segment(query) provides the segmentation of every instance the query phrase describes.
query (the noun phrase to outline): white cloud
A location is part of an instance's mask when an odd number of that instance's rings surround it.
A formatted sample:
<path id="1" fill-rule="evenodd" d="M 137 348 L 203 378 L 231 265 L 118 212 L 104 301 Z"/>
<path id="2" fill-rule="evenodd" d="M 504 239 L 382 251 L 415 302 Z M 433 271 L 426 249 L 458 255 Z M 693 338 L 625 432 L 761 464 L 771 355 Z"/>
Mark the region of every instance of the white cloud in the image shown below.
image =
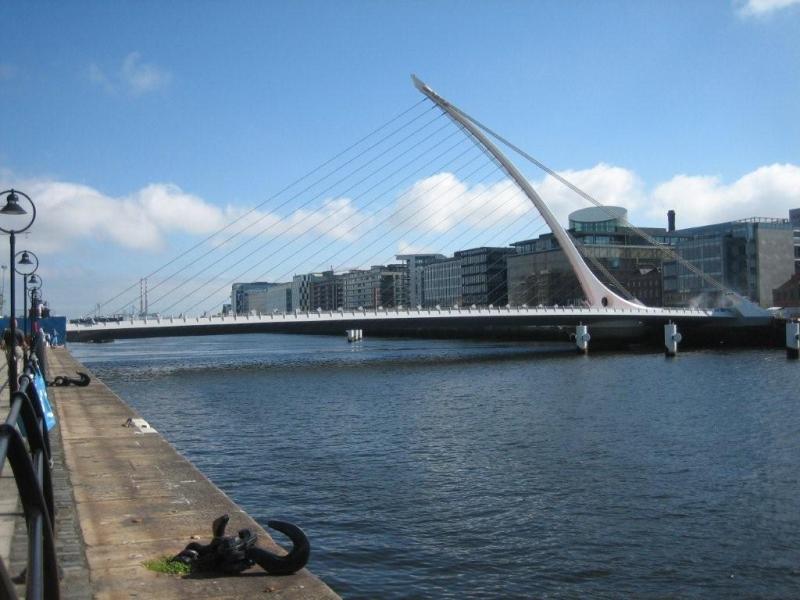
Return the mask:
<path id="1" fill-rule="evenodd" d="M 443 233 L 460 224 L 479 229 L 485 229 L 505 219 L 517 217 L 530 211 L 530 204 L 521 192 L 506 181 L 498 182 L 490 185 L 478 184 L 471 187 L 449 172 L 443 172 L 418 181 L 398 197 L 396 203 L 396 211 L 392 218 L 393 223 L 400 229 L 413 228 L 422 231 Z"/>
<path id="2" fill-rule="evenodd" d="M 800 0 L 747 0 L 743 2 L 739 0 L 737 11 L 740 16 L 749 17 L 760 17 L 765 16 L 794 5 L 800 5 Z"/>
<path id="3" fill-rule="evenodd" d="M 86 185 L 43 178 L 26 180 L 17 178 L 9 170 L 0 170 L 0 189 L 15 188 L 25 191 L 36 203 L 35 250 L 45 253 L 61 251 L 80 242 L 98 241 L 133 250 L 152 252 L 162 250 L 171 234 L 180 233 L 199 236 L 212 234 L 237 218 L 242 218 L 218 236 L 217 244 L 242 231 L 247 236 L 282 237 L 288 242 L 305 235 L 337 240 L 352 241 L 357 236 L 357 224 L 369 224 L 371 216 L 360 212 L 349 198 L 332 198 L 324 200 L 319 207 L 299 209 L 285 216 L 269 212 L 249 211 L 241 207 L 229 206 L 222 208 L 184 191 L 174 184 L 152 183 L 126 196 L 114 197 Z M 237 236 L 229 245 L 241 244 L 242 236 Z"/>
<path id="4" fill-rule="evenodd" d="M 171 82 L 172 76 L 168 71 L 154 64 L 143 62 L 139 52 L 131 52 L 123 60 L 119 68 L 109 74 L 96 64 L 90 64 L 88 71 L 88 78 L 107 92 L 112 93 L 123 91 L 136 96 L 155 91 L 165 87 Z"/>
<path id="5" fill-rule="evenodd" d="M 152 184 L 129 196 L 112 198 L 89 186 L 68 182 L 48 180 L 15 181 L 13 185 L 25 191 L 36 202 L 35 244 L 38 251 L 45 253 L 59 251 L 81 240 L 108 242 L 128 249 L 150 251 L 163 248 L 165 235 L 171 232 L 180 232 L 194 234 L 213 231 L 224 222 L 221 211 L 175 186 L 167 184 Z"/>
<path id="6" fill-rule="evenodd" d="M 651 206 L 644 214 L 663 221 L 663 216 L 668 209 L 676 209 L 679 227 L 687 227 L 752 217 L 787 217 L 789 208 L 800 208 L 800 166 L 789 164 L 775 164 L 761 167 L 727 185 L 717 176 L 701 176 L 677 175 L 668 181 L 657 185 L 650 195 Z"/>
<path id="7" fill-rule="evenodd" d="M 644 187 L 639 177 L 631 170 L 602 163 L 588 169 L 559 171 L 561 176 L 596 199 L 603 204 L 622 206 L 633 212 L 644 202 Z M 549 174 L 543 180 L 531 182 L 534 187 L 561 224 L 566 225 L 569 213 L 590 206 L 590 204 Z"/>
<path id="8" fill-rule="evenodd" d="M 440 173 L 419 181 L 398 197 L 394 222 L 423 231 L 443 233 L 458 225 L 484 230 L 502 226 L 536 210 L 524 194 L 507 179 L 493 184 L 469 186 L 450 173 Z M 631 171 L 601 163 L 589 169 L 564 171 L 559 174 L 606 204 L 619 204 L 633 210 L 642 202 L 642 185 L 638 177 Z M 588 206 L 587 202 L 549 175 L 542 180 L 530 182 L 559 221 L 566 224 L 569 212 Z"/>

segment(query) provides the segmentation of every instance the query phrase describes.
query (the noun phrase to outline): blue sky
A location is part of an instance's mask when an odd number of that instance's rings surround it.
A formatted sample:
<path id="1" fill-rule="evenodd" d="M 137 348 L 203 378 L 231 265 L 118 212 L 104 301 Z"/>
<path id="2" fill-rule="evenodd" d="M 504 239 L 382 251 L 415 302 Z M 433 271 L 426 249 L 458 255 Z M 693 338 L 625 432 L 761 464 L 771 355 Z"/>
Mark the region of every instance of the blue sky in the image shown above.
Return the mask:
<path id="1" fill-rule="evenodd" d="M 42 215 L 25 242 L 40 254 L 46 289 L 55 308 L 73 314 L 86 310 L 205 236 L 226 219 L 255 205 L 419 99 L 408 78 L 416 72 L 435 89 L 554 168 L 569 173 L 604 201 L 625 204 L 639 224 L 661 225 L 667 206 L 678 208 L 679 226 L 754 215 L 784 217 L 788 206 L 800 206 L 800 5 L 788 0 L 719 1 L 715 2 L 246 2 L 7 2 L 0 6 L 0 19 L 6 24 L 0 62 L 0 185 L 34 192 Z M 550 200 L 557 206 L 576 208 L 553 189 Z M 541 173 L 527 171 L 533 181 L 550 190 Z M 291 219 L 296 206 L 289 205 L 274 217 Z M 147 213 L 168 205 L 173 212 L 167 217 Z M 353 199 L 347 210 L 368 212 Z M 325 197 L 315 207 L 324 213 Z"/>

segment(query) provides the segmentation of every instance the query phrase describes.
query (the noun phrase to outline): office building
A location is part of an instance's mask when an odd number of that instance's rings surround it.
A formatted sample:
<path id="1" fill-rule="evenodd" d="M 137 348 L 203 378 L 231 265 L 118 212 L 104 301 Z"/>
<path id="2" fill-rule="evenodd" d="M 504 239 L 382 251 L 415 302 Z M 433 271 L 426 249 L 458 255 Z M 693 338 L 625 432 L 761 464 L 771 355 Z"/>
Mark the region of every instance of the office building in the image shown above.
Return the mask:
<path id="1" fill-rule="evenodd" d="M 408 273 L 408 279 L 407 284 L 409 305 L 413 307 L 424 305 L 425 293 L 424 268 L 428 265 L 445 259 L 445 256 L 441 254 L 406 254 L 397 256 L 395 258 L 405 265 Z"/>
<path id="2" fill-rule="evenodd" d="M 430 308 L 437 306 L 444 307 L 462 306 L 463 302 L 462 293 L 462 278 L 461 259 L 453 257 L 426 264 L 422 269 L 424 295 L 422 299 L 421 305 Z"/>
<path id="3" fill-rule="evenodd" d="M 787 219 L 762 218 L 754 217 L 740 220 L 684 229 L 677 232 L 684 238 L 676 245 L 676 252 L 692 265 L 724 286 L 765 307 L 773 306 L 773 290 L 785 283 L 795 272 L 795 249 L 792 223 Z M 684 306 L 689 305 L 714 306 L 722 302 L 723 291 L 678 261 L 665 261 L 663 269 L 664 301 L 666 305 Z"/>
<path id="4" fill-rule="evenodd" d="M 624 207 L 606 206 L 581 209 L 569 214 L 569 232 L 589 268 L 608 287 L 623 296 L 627 295 L 623 288 L 645 305 L 662 306 L 661 266 L 664 254 L 663 250 L 653 245 L 634 230 L 627 226 L 627 211 Z M 566 257 L 552 233 L 546 233 L 535 239 L 513 243 L 516 252 L 507 259 L 509 294 L 509 303 L 513 305 L 581 305 L 584 301 L 583 292 Z M 675 211 L 670 211 L 668 228 L 638 228 L 662 244 L 673 246 L 682 238 L 675 230 Z"/>
<path id="5" fill-rule="evenodd" d="M 232 284 L 231 297 L 231 311 L 235 314 L 239 315 L 250 314 L 251 312 L 260 310 L 263 304 L 263 298 L 269 288 L 275 285 L 274 283 L 264 282 L 252 282 L 248 283 L 236 283 Z"/>
<path id="6" fill-rule="evenodd" d="M 284 283 L 276 283 L 266 292 L 260 312 L 263 314 L 278 313 L 290 313 L 293 309 L 292 297 L 293 287 L 293 282 L 286 282 Z"/>
<path id="7" fill-rule="evenodd" d="M 454 257 L 461 261 L 461 271 L 462 301 L 465 306 L 486 306 L 490 305 L 503 306 L 508 303 L 508 297 L 506 257 L 515 253 L 513 248 L 482 247 L 454 252 Z"/>

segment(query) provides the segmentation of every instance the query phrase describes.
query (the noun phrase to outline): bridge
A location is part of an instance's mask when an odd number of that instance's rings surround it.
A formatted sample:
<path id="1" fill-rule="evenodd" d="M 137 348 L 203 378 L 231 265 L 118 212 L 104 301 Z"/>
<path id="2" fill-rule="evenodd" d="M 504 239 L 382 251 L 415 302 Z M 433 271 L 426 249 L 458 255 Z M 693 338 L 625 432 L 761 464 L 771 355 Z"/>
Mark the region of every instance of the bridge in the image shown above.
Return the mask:
<path id="1" fill-rule="evenodd" d="M 506 336 L 528 338 L 572 338 L 584 349 L 590 337 L 634 340 L 660 336 L 663 327 L 665 344 L 674 351 L 680 338 L 677 330 L 694 332 L 696 338 L 722 340 L 728 332 L 767 332 L 773 325 L 770 313 L 722 285 L 664 245 L 629 223 L 624 224 L 720 292 L 728 308 L 707 309 L 646 307 L 615 282 L 613 291 L 588 267 L 576 244 L 525 176 L 497 146 L 501 142 L 528 159 L 583 198 L 603 210 L 607 207 L 439 95 L 417 77 L 412 78 L 418 91 L 439 110 L 529 201 L 557 241 L 578 281 L 585 300 L 582 306 L 488 306 L 417 308 L 406 307 L 311 310 L 242 315 L 187 316 L 188 311 L 177 316 L 148 316 L 107 319 L 86 319 L 68 324 L 67 339 L 71 341 L 103 341 L 128 338 L 252 333 L 343 334 L 345 330 L 362 330 L 365 335 L 448 336 Z M 198 258 L 203 259 L 219 249 L 214 246 Z M 218 246 L 224 249 L 235 234 Z M 224 254 L 223 258 L 238 250 L 242 244 Z M 400 156 L 414 149 L 414 144 Z"/>
<path id="2" fill-rule="evenodd" d="M 301 312 L 230 316 L 133 318 L 126 320 L 74 323 L 68 325 L 67 332 L 69 341 L 94 342 L 131 338 L 257 333 L 343 334 L 347 329 L 360 329 L 369 335 L 452 337 L 467 336 L 507 336 L 532 339 L 553 338 L 554 329 L 567 331 L 559 337 L 565 340 L 578 325 L 592 326 L 593 335 L 609 338 L 639 339 L 667 323 L 673 323 L 683 330 L 715 331 L 768 324 L 770 319 L 744 320 L 740 314 L 730 309 L 570 307 L 462 307 L 419 309 L 399 308 Z"/>

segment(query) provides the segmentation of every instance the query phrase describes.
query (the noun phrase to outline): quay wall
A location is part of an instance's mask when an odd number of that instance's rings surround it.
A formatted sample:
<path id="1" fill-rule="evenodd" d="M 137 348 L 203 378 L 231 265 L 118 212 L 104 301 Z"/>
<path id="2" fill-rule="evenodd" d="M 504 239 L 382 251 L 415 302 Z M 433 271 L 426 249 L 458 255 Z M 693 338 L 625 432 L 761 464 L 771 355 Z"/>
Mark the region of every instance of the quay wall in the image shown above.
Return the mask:
<path id="1" fill-rule="evenodd" d="M 63 480 L 74 500 L 74 513 L 80 538 L 65 553 L 83 555 L 88 566 L 90 595 L 96 598 L 264 598 L 333 600 L 339 597 L 306 568 L 291 576 L 270 576 L 257 567 L 235 576 L 180 576 L 156 573 L 144 567 L 143 561 L 175 555 L 193 540 L 206 544 L 211 540 L 211 522 L 226 512 L 231 518 L 226 535 L 233 535 L 244 527 L 257 533 L 260 546 L 280 555 L 284 552 L 266 531 L 169 444 L 159 433 L 147 428 L 125 426 L 129 419 L 141 417 L 102 382 L 93 376 L 89 387 L 50 387 L 50 396 L 56 410 L 66 472 Z M 50 378 L 60 375 L 74 376 L 77 370 L 92 374 L 63 348 L 49 349 Z M 310 534 L 312 563 L 314 539 Z M 68 589 L 62 590 L 65 597 L 71 597 Z"/>

